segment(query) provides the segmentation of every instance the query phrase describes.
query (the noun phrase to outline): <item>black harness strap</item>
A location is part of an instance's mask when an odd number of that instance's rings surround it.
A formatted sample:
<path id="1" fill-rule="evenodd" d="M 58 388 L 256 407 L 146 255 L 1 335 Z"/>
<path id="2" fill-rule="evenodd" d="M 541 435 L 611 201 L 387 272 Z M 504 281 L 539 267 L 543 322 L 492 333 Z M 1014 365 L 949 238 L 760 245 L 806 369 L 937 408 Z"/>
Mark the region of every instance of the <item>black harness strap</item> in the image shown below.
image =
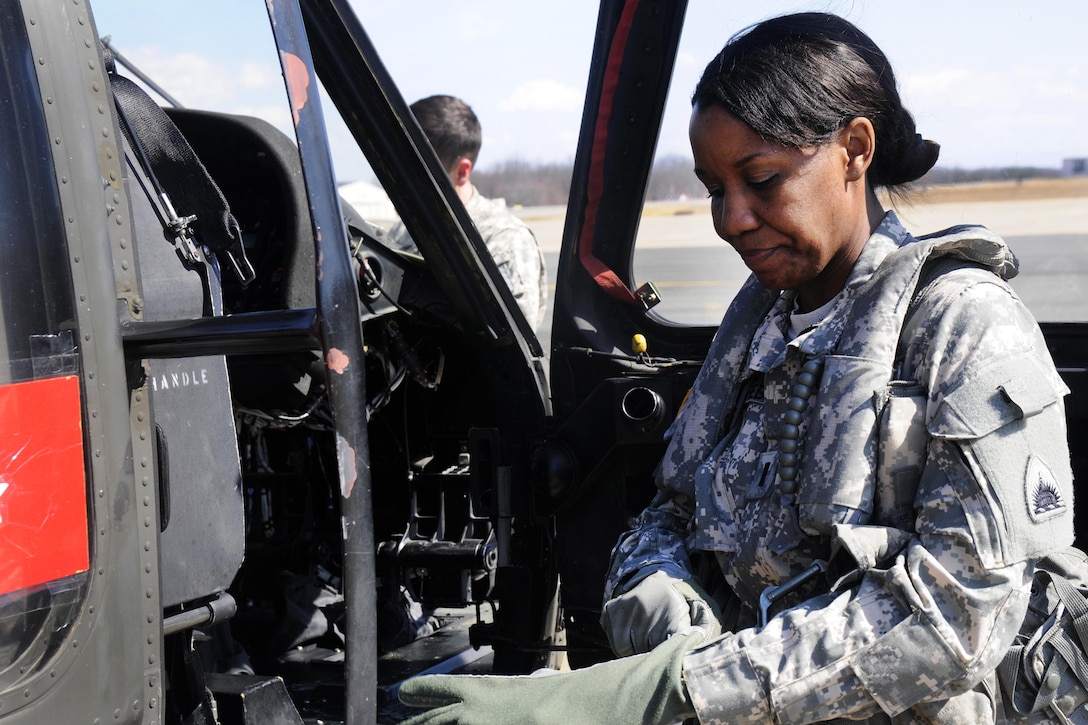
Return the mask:
<path id="1" fill-rule="evenodd" d="M 219 255 L 225 256 L 237 277 L 245 285 L 253 281 L 256 274 L 245 253 L 239 224 L 231 212 L 226 198 L 175 124 L 144 90 L 128 78 L 117 74 L 111 51 L 103 49 L 106 65 L 122 123 L 122 132 L 135 152 L 162 201 L 169 218 L 167 222 L 178 244 L 179 252 L 192 262 L 197 262 L 193 237 Z"/>

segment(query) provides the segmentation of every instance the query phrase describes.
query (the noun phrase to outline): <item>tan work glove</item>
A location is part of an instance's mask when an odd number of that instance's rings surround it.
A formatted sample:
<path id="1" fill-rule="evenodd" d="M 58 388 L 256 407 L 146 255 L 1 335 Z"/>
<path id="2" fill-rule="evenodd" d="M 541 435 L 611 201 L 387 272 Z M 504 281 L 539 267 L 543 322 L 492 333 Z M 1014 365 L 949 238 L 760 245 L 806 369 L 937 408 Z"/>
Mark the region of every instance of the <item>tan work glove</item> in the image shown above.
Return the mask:
<path id="1" fill-rule="evenodd" d="M 700 628 L 712 639 L 721 633 L 721 614 L 711 598 L 694 579 L 677 579 L 662 571 L 658 571 L 641 580 L 629 590 L 609 600 L 602 611 L 600 622 L 613 651 L 622 657 L 651 651 L 674 634 L 683 634 L 694 628 Z"/>

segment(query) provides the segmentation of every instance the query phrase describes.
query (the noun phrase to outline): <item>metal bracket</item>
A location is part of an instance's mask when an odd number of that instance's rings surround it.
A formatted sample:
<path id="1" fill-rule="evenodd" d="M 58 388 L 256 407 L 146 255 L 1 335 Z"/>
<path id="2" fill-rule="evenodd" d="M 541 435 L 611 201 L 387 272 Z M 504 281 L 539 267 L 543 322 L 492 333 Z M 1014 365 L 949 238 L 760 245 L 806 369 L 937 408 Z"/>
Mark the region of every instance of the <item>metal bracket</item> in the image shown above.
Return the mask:
<path id="1" fill-rule="evenodd" d="M 652 282 L 647 282 L 641 286 L 635 291 L 635 295 L 646 311 L 654 307 L 662 301 L 659 291 Z"/>
<path id="2" fill-rule="evenodd" d="M 760 596 L 758 618 L 758 627 L 766 626 L 770 609 L 778 600 L 797 590 L 816 575 L 827 573 L 827 564 L 822 560 L 814 560 L 804 571 L 780 585 L 766 588 Z"/>

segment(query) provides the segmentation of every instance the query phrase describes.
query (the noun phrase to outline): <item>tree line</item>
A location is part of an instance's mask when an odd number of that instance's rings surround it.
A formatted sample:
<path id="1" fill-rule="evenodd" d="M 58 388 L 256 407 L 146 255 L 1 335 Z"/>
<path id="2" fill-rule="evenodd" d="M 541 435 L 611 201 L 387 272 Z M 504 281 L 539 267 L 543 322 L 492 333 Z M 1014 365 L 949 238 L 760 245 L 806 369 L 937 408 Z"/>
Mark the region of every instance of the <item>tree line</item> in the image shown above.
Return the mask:
<path id="1" fill-rule="evenodd" d="M 565 205 L 568 199 L 573 169 L 573 163 L 556 163 L 536 164 L 521 160 L 509 160 L 492 167 L 473 170 L 473 181 L 485 196 L 505 199 L 508 205 L 537 206 Z M 647 199 L 653 201 L 687 199 L 705 196 L 705 189 L 693 174 L 691 158 L 671 154 L 657 160 L 652 170 L 647 190 Z M 936 167 L 919 181 L 923 186 L 988 181 L 1020 181 L 1031 178 L 1060 177 L 1060 169 L 1016 166 L 970 169 Z"/>
<path id="2" fill-rule="evenodd" d="M 538 206 L 565 205 L 568 199 L 573 169 L 573 163 L 534 164 L 521 160 L 510 160 L 488 168 L 480 168 L 473 171 L 473 182 L 485 196 L 505 199 L 508 205 Z M 704 196 L 706 191 L 693 174 L 691 158 L 676 155 L 659 158 L 653 167 L 647 191 L 647 198 L 651 200 L 681 199 Z"/>

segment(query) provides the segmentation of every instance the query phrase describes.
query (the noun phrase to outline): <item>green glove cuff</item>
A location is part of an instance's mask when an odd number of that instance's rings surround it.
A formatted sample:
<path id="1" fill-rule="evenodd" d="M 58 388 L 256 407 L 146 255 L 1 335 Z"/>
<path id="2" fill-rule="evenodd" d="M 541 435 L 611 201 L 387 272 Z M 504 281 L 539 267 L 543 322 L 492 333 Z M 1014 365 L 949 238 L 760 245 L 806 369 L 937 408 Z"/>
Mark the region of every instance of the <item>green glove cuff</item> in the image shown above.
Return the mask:
<path id="1" fill-rule="evenodd" d="M 695 711 L 683 682 L 683 659 L 687 652 L 705 642 L 706 634 L 695 628 L 689 634 L 673 636 L 650 653 L 601 663 L 585 669 L 555 674 L 514 677 L 430 675 L 409 679 L 400 687 L 400 699 L 405 705 L 436 708 L 407 720 L 412 725 L 480 725 L 514 723 L 568 725 L 573 722 L 614 723 L 672 723 L 694 715 Z"/>

